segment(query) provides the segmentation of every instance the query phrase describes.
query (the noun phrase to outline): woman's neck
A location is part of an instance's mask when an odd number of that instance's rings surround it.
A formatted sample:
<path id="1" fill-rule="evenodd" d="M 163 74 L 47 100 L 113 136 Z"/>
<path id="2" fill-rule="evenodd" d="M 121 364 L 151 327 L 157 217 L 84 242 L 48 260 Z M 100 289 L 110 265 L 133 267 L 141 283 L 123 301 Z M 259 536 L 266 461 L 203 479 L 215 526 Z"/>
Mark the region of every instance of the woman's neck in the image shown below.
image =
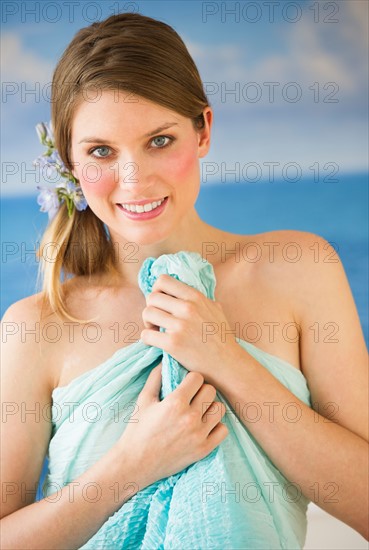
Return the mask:
<path id="1" fill-rule="evenodd" d="M 172 254 L 182 250 L 196 252 L 203 256 L 211 263 L 216 263 L 217 254 L 215 252 L 218 248 L 219 241 L 225 233 L 201 220 L 194 208 L 193 210 L 186 218 L 181 220 L 180 224 L 176 228 L 170 235 L 155 242 L 138 243 L 139 239 L 133 242 L 126 239 L 114 232 L 110 232 L 116 254 L 118 271 L 121 276 L 123 281 L 133 286 L 138 286 L 137 280 L 139 271 L 144 260 L 149 257 L 158 257 L 164 254 Z"/>

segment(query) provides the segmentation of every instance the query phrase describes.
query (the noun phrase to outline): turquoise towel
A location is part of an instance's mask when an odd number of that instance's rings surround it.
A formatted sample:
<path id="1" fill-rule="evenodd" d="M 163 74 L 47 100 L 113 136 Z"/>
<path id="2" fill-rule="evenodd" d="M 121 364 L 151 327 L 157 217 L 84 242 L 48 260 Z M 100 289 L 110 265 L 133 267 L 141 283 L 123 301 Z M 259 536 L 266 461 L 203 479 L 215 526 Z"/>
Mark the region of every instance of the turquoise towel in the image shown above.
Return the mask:
<path id="1" fill-rule="evenodd" d="M 82 548 L 87 549 L 177 550 L 212 549 L 301 549 L 305 541 L 307 524 L 306 512 L 309 501 L 299 491 L 299 486 L 286 479 L 274 465 L 254 438 L 231 410 L 227 401 L 218 391 L 216 400 L 223 402 L 227 411 L 222 420 L 228 426 L 229 434 L 207 457 L 189 466 L 177 474 L 158 481 L 136 494 L 111 516 Z M 43 485 L 44 498 L 78 477 L 106 453 L 120 437 L 133 410 L 131 403 L 136 401 L 152 369 L 162 360 L 162 384 L 161 399 L 177 387 L 187 373 L 186 369 L 161 349 L 146 345 L 140 340 L 119 350 L 105 362 L 76 378 L 66 386 L 55 388 L 52 395 L 52 435 L 49 447 L 49 470 Z M 139 273 L 138 283 L 145 296 L 150 293 L 154 282 L 160 274 L 166 273 L 197 289 L 213 300 L 216 281 L 212 266 L 197 253 L 183 251 L 145 260 Z M 311 407 L 310 394 L 303 374 L 287 362 L 263 351 L 252 344 L 237 338 L 238 343 L 305 404 Z"/>

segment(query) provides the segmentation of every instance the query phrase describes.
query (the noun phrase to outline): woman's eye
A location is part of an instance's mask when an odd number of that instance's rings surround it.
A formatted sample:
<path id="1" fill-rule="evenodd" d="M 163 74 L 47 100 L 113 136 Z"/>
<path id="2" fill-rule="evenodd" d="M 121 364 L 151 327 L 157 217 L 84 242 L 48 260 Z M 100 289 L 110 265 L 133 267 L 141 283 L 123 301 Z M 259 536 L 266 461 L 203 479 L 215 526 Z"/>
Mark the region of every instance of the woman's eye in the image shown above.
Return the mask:
<path id="1" fill-rule="evenodd" d="M 100 159 L 105 159 L 111 157 L 110 151 L 110 147 L 106 146 L 100 146 L 92 149 L 88 152 L 89 155 Z M 154 144 L 153 148 L 161 149 L 166 147 L 170 145 L 175 140 L 171 136 L 162 136 L 157 136 L 152 139 L 151 143 L 155 143 Z M 95 153 L 98 152 L 98 154 Z"/>
<path id="2" fill-rule="evenodd" d="M 90 151 L 89 154 L 91 154 L 92 156 L 96 156 L 98 158 L 107 158 L 109 154 L 105 154 L 104 151 L 108 151 L 109 153 L 110 148 L 106 146 L 101 146 L 96 148 L 95 148 Z M 95 151 L 103 151 L 103 153 L 98 155 L 93 155 L 92 154 L 93 153 L 97 152 Z"/>
<path id="3" fill-rule="evenodd" d="M 175 141 L 174 140 L 174 139 L 168 136 L 157 136 L 151 140 L 153 141 L 151 142 L 156 142 L 156 146 L 153 147 L 156 148 L 163 148 L 170 144 L 169 143 L 165 143 L 164 140 L 169 140 L 169 142 Z"/>

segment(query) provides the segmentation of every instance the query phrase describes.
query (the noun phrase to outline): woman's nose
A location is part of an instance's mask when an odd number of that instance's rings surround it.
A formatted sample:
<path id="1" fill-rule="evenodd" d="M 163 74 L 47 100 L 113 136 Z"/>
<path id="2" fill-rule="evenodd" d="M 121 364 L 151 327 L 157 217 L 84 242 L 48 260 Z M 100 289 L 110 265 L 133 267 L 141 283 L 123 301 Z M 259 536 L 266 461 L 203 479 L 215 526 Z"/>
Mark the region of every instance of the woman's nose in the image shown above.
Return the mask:
<path id="1" fill-rule="evenodd" d="M 114 172 L 114 182 L 121 187 L 125 188 L 134 186 L 139 183 L 139 164 L 134 161 L 125 161 L 123 162 L 117 162 L 109 168 Z"/>
<path id="2" fill-rule="evenodd" d="M 129 155 L 125 154 L 123 158 L 117 162 L 111 168 L 114 172 L 114 181 L 121 189 L 128 189 L 146 187 L 148 183 L 148 171 L 147 173 L 148 165 L 137 155 Z"/>

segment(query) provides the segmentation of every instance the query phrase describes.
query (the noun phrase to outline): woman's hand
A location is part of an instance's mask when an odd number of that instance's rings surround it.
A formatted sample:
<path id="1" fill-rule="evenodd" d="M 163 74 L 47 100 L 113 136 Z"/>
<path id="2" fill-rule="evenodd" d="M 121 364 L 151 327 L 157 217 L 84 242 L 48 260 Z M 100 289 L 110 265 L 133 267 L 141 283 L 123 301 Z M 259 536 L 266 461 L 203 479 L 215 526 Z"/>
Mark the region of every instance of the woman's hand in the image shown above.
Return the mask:
<path id="1" fill-rule="evenodd" d="M 140 483 L 146 486 L 158 480 L 179 472 L 191 464 L 205 457 L 226 438 L 229 432 L 227 426 L 220 421 L 225 413 L 225 407 L 223 403 L 215 401 L 216 389 L 209 384 L 204 383 L 204 377 L 197 373 L 188 373 L 178 387 L 160 402 L 159 395 L 162 382 L 161 363 L 152 370 L 137 400 L 137 410 L 134 416 L 134 420 L 130 420 L 117 445 L 123 449 L 129 449 L 130 454 L 136 458 L 140 473 Z"/>
<path id="2" fill-rule="evenodd" d="M 167 352 L 188 370 L 202 374 L 207 381 L 214 381 L 214 373 L 226 369 L 227 364 L 231 365 L 239 357 L 240 347 L 236 341 L 223 311 L 221 304 L 208 298 L 204 294 L 184 283 L 168 275 L 163 274 L 158 278 L 153 286 L 152 293 L 145 298 L 147 305 L 142 314 L 143 321 L 146 328 L 141 332 L 141 340 L 147 345 L 155 346 Z M 159 331 L 160 327 L 166 328 L 164 332 Z"/>

